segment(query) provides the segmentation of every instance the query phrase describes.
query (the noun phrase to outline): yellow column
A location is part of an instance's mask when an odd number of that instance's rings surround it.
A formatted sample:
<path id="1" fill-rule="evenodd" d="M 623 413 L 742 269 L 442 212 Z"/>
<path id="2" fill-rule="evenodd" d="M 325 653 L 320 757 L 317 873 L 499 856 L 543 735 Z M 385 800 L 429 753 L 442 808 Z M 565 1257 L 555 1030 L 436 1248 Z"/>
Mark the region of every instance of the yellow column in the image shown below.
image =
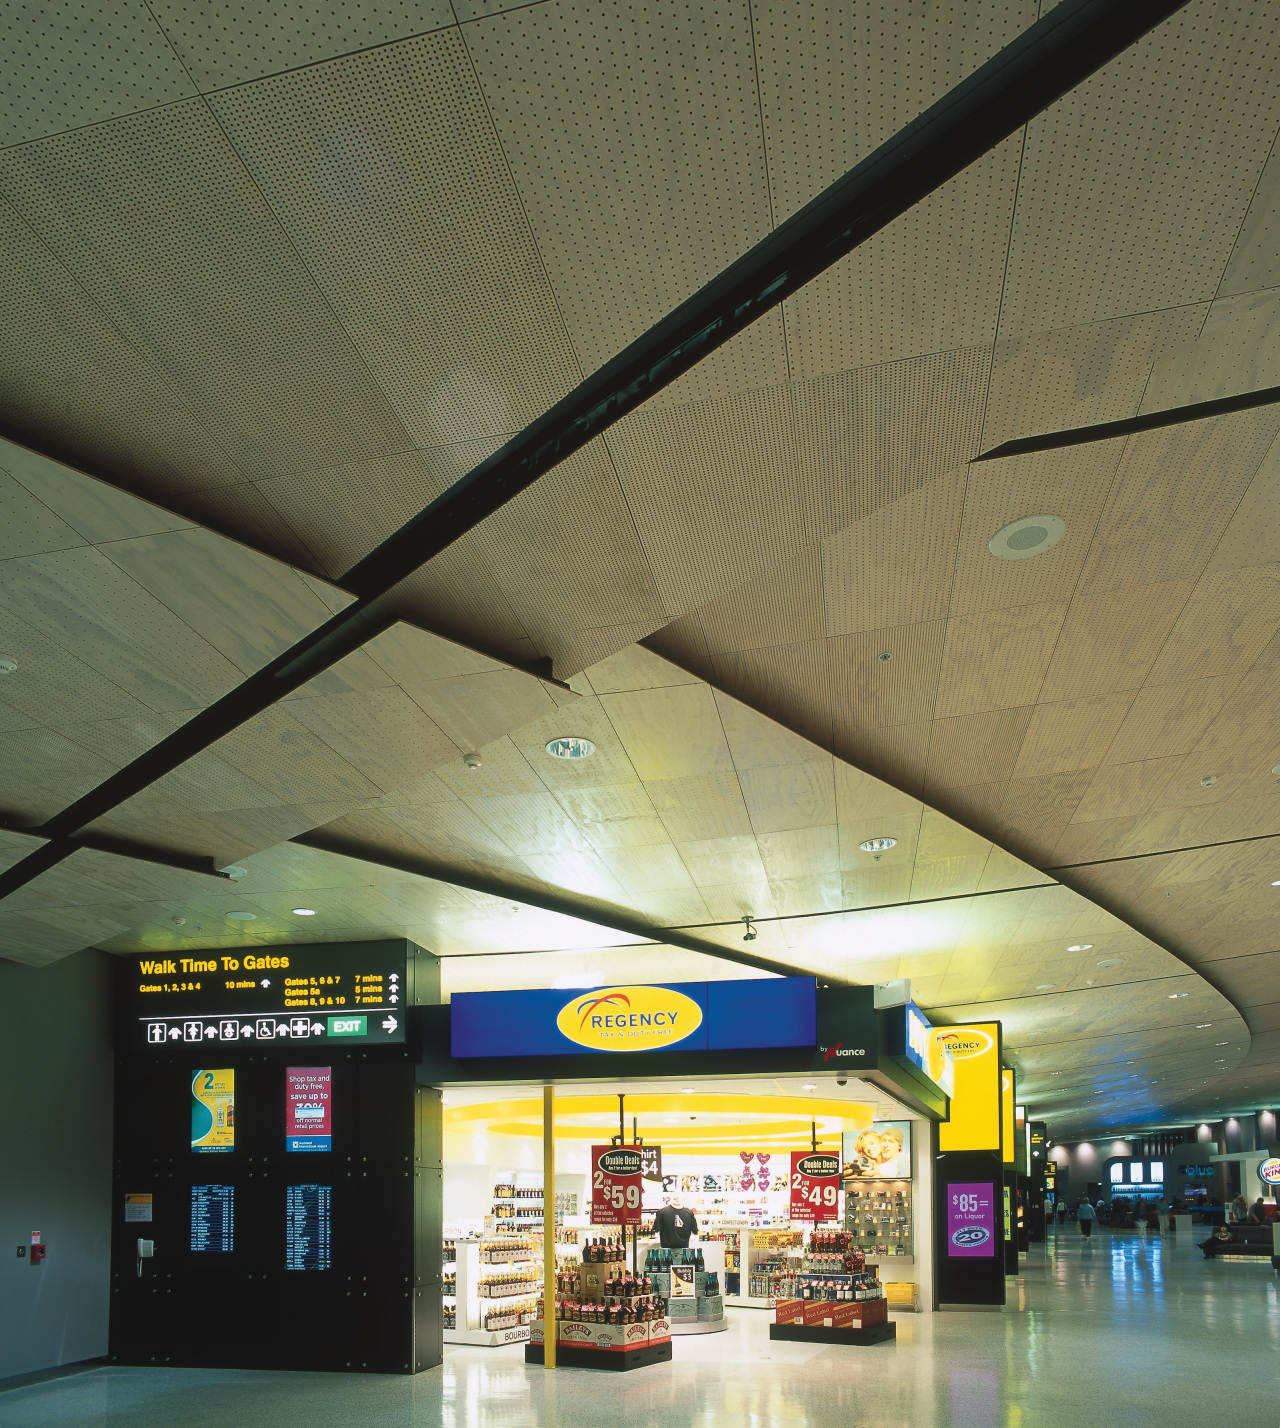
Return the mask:
<path id="1" fill-rule="evenodd" d="M 544 1284 L 543 1288 L 544 1366 L 549 1369 L 555 1369 L 558 1327 L 555 1320 L 556 1261 L 555 1198 L 554 1086 L 544 1086 L 543 1101 L 543 1184 Z"/>

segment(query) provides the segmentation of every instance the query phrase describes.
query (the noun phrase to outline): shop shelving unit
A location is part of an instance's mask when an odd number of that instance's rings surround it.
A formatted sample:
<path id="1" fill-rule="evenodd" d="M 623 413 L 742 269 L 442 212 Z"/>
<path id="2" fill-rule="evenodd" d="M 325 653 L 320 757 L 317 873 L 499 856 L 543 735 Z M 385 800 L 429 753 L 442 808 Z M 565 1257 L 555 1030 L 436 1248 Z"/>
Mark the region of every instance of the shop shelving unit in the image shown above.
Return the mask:
<path id="1" fill-rule="evenodd" d="M 535 1299 L 541 1287 L 541 1253 L 534 1249 L 498 1264 L 481 1263 L 481 1245 L 492 1245 L 501 1241 L 488 1239 L 456 1242 L 456 1327 L 444 1331 L 444 1342 L 489 1346 L 526 1342 L 529 1338 L 528 1322 L 501 1329 L 485 1329 L 484 1324 L 485 1312 L 506 1303 Z M 521 1270 L 528 1270 L 530 1288 L 504 1295 L 485 1295 L 482 1286 L 497 1276 Z M 507 1245 L 508 1251 L 515 1251 L 515 1246 Z"/>
<path id="2" fill-rule="evenodd" d="M 886 1267 L 914 1265 L 912 1182 L 904 1177 L 858 1177 L 845 1179 L 845 1228 L 854 1233 L 857 1245 L 863 1252 L 868 1264 L 875 1263 Z"/>

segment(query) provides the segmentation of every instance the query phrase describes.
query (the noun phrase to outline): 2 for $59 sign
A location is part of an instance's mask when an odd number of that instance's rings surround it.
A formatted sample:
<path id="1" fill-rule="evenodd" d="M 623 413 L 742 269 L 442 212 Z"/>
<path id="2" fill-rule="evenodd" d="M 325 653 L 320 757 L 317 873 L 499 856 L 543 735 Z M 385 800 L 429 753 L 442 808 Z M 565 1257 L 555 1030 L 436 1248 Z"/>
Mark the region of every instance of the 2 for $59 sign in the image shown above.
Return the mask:
<path id="1" fill-rule="evenodd" d="M 642 1156 L 638 1147 L 592 1146 L 591 1188 L 591 1221 L 597 1225 L 639 1225 L 641 1218 L 641 1186 Z"/>
<path id="2" fill-rule="evenodd" d="M 790 1218 L 817 1222 L 837 1220 L 838 1216 L 840 1173 L 841 1168 L 839 1156 L 820 1152 L 791 1152 Z"/>

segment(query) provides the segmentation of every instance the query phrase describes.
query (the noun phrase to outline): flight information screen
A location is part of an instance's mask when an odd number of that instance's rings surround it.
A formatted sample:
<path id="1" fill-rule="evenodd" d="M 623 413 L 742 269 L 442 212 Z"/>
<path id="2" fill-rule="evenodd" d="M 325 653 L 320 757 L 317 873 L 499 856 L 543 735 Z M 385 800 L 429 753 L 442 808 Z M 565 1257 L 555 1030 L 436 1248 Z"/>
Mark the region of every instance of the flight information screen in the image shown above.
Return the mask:
<path id="1" fill-rule="evenodd" d="M 135 1045 L 157 1049 L 238 1042 L 266 1045 L 399 1043 L 404 1041 L 406 966 L 405 944 L 395 942 L 364 947 L 320 946 L 194 951 L 187 955 L 145 956 L 134 962 L 130 1001 Z"/>
<path id="2" fill-rule="evenodd" d="M 191 1250 L 195 1252 L 232 1252 L 234 1248 L 234 1185 L 207 1184 L 191 1186 Z"/>
<path id="3" fill-rule="evenodd" d="M 305 1184 L 287 1186 L 286 1217 L 286 1270 L 326 1270 L 330 1268 L 331 1209 L 331 1186 Z"/>

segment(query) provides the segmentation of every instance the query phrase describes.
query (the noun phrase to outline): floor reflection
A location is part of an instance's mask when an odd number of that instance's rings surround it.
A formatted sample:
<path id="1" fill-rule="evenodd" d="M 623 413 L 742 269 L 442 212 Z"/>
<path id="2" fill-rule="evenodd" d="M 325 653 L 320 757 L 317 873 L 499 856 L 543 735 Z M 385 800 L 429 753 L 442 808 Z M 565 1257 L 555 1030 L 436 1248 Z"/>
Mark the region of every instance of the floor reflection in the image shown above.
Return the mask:
<path id="1" fill-rule="evenodd" d="M 622 1375 L 525 1367 L 520 1349 L 449 1348 L 444 1367 L 409 1379 L 367 1376 L 111 1369 L 0 1395 L 0 1428 L 424 1428 L 606 1428 L 613 1420 L 632 1428 L 704 1428 L 843 1424 L 886 1428 L 1162 1428 L 1196 1421 L 1206 1405 L 1230 1405 L 1230 1420 L 1267 1425 L 1280 1420 L 1280 1278 L 1268 1263 L 1205 1263 L 1194 1245 L 1100 1233 L 1092 1241 L 1062 1233 L 1024 1259 L 1004 1312 L 898 1316 L 898 1343 L 862 1349 L 770 1342 L 766 1312 L 734 1309 L 729 1333 L 677 1341 L 674 1363 Z"/>

